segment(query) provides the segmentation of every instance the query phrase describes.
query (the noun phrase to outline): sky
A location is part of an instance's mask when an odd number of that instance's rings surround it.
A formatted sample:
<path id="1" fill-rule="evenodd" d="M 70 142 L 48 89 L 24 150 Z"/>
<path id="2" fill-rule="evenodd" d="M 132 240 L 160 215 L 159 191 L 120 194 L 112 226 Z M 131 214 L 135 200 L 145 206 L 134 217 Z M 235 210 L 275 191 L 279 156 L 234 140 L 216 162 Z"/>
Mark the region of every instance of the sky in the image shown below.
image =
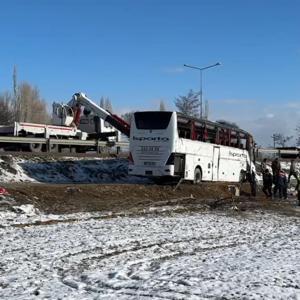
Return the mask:
<path id="1" fill-rule="evenodd" d="M 157 0 L 25 0 L 0 1 L 0 91 L 11 90 L 13 66 L 17 66 L 18 82 L 26 81 L 38 87 L 42 96 L 50 106 L 53 101 L 67 102 L 75 92 L 81 91 L 97 102 L 101 96 L 110 97 L 115 112 L 120 114 L 133 110 L 158 109 L 161 99 L 169 110 L 175 110 L 174 99 L 180 95 L 186 95 L 190 89 L 200 91 L 199 71 L 183 67 L 187 64 L 202 67 L 221 62 L 219 66 L 203 71 L 203 99 L 209 102 L 209 120 L 223 119 L 235 122 L 242 128 L 251 132 L 260 145 L 272 145 L 271 134 L 276 133 L 296 136 L 295 128 L 300 121 L 300 0 Z"/>

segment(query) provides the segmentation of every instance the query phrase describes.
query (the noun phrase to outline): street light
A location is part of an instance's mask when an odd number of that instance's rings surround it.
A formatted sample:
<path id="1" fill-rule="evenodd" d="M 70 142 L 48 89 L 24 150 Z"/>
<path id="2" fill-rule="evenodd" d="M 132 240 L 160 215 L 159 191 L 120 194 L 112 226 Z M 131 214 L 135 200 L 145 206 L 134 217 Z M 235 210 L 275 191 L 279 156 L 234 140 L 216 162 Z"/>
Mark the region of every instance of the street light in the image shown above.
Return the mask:
<path id="1" fill-rule="evenodd" d="M 202 67 L 193 66 L 184 64 L 184 67 L 186 67 L 198 70 L 200 71 L 200 118 L 201 120 L 203 116 L 202 115 L 202 98 L 203 94 L 202 87 L 202 71 L 213 67 L 220 66 L 221 64 L 222 63 L 219 62 L 215 63 L 215 64 L 204 67 L 200 68 Z"/>

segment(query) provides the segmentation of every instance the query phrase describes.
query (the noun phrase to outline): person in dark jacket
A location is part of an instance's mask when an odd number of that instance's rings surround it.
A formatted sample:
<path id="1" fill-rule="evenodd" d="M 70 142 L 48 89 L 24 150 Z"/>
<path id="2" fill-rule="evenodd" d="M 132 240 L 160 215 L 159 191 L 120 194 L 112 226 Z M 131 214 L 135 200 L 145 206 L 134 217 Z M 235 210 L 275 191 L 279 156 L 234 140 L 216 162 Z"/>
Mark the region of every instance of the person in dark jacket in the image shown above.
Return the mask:
<path id="1" fill-rule="evenodd" d="M 278 185 L 279 197 L 281 200 L 283 196 L 284 199 L 287 199 L 287 178 L 285 172 L 281 170 L 279 173 L 278 178 Z"/>
<path id="2" fill-rule="evenodd" d="M 272 162 L 271 166 L 273 174 L 273 176 L 276 175 L 278 175 L 280 170 L 281 170 L 281 166 L 280 162 L 278 158 L 275 158 Z"/>
<path id="3" fill-rule="evenodd" d="M 257 191 L 257 186 L 256 175 L 254 171 L 252 171 L 251 174 L 250 187 L 251 185 L 251 195 L 254 197 L 256 197 Z"/>
<path id="4" fill-rule="evenodd" d="M 265 170 L 263 174 L 263 187 L 262 191 L 263 191 L 267 198 L 270 197 L 272 197 L 272 185 L 273 181 L 272 174 L 268 171 L 270 170 L 266 169 Z"/>
<path id="5" fill-rule="evenodd" d="M 261 173 L 264 174 L 267 168 L 267 160 L 268 159 L 264 158 L 261 164 Z"/>
<path id="6" fill-rule="evenodd" d="M 298 178 L 298 185 L 297 183 L 298 188 L 297 192 L 298 206 L 300 206 L 300 191 L 299 187 L 300 183 Z"/>
<path id="7" fill-rule="evenodd" d="M 273 178 L 273 182 L 275 186 L 274 187 L 273 192 L 273 196 L 275 197 L 279 188 L 278 184 L 279 178 L 279 173 L 281 169 L 281 165 L 279 160 L 280 159 L 276 158 L 272 161 L 271 169 L 272 167 Z"/>

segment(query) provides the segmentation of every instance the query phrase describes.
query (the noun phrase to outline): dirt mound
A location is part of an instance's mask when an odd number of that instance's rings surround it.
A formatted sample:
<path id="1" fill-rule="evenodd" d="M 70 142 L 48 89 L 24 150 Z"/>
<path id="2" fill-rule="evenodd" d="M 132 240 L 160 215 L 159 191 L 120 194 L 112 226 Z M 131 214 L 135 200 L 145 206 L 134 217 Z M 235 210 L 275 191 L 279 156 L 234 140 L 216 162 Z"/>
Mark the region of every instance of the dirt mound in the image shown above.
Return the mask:
<path id="1" fill-rule="evenodd" d="M 38 209 L 43 212 L 48 213 L 60 214 L 82 212 L 104 211 L 119 212 L 140 212 L 151 207 L 180 206 L 180 209 L 192 211 L 199 210 L 235 210 L 240 211 L 261 209 L 265 210 L 272 209 L 280 212 L 293 213 L 296 201 L 294 198 L 286 201 L 275 201 L 267 200 L 260 194 L 257 198 L 250 197 L 248 184 L 243 186 L 240 197 L 234 197 L 231 192 L 226 183 L 204 183 L 197 186 L 190 184 L 182 184 L 176 191 L 172 185 L 138 184 L 77 184 L 67 185 L 63 184 L 59 185 L 55 184 L 50 185 L 42 184 L 19 184 L 14 183 L 5 185 L 14 201 L 20 205 L 25 204 L 32 204 Z"/>

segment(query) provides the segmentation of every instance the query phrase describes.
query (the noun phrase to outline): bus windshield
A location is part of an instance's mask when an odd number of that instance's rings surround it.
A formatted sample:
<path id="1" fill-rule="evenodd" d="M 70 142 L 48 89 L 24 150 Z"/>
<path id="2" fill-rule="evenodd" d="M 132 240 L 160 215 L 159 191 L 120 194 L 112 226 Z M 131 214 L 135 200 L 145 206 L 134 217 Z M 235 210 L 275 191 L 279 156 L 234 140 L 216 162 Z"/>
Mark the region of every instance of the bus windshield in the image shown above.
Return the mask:
<path id="1" fill-rule="evenodd" d="M 168 127 L 172 114 L 172 112 L 159 111 L 155 111 L 151 112 L 136 112 L 134 115 L 136 127 L 137 129 L 152 130 L 160 130 L 165 129 Z"/>

